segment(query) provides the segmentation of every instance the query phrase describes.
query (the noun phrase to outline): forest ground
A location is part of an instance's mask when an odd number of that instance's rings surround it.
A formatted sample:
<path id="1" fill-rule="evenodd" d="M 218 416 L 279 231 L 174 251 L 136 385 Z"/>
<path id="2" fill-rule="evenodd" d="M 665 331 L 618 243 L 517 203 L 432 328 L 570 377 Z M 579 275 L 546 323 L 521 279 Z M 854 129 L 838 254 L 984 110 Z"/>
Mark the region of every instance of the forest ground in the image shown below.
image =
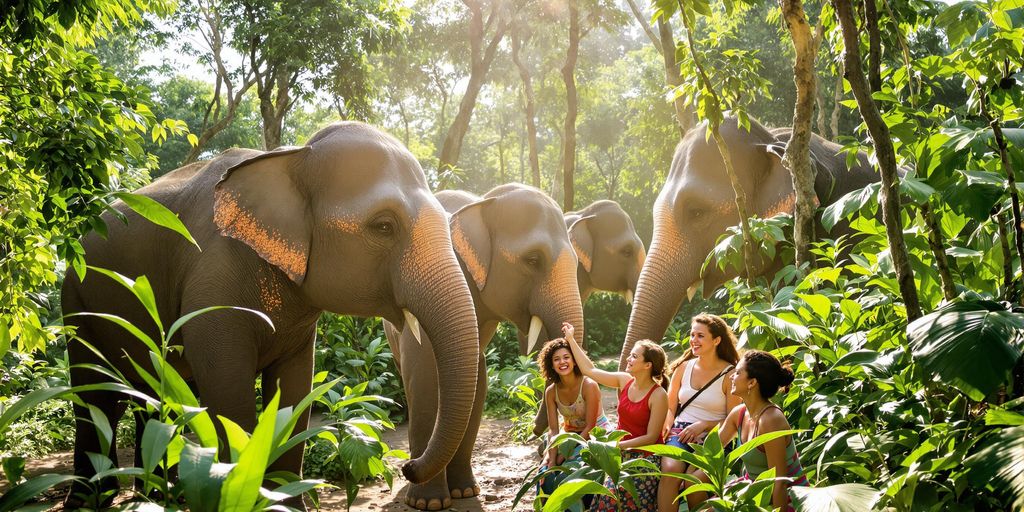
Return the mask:
<path id="1" fill-rule="evenodd" d="M 510 420 L 485 417 L 482 422 L 473 455 L 473 468 L 482 493 L 476 497 L 454 500 L 450 510 L 454 512 L 495 512 L 512 510 L 512 505 L 523 478 L 540 461 L 537 442 L 519 443 L 511 440 L 508 433 L 512 424 Z M 357 511 L 392 512 L 417 510 L 403 504 L 410 484 L 398 473 L 393 481 L 394 487 L 390 489 L 383 480 L 368 482 L 360 491 L 350 510 Z M 28 477 L 48 473 L 72 473 L 72 451 L 54 453 L 25 463 Z M 345 511 L 345 488 L 321 490 L 321 510 Z M 403 423 L 384 433 L 384 438 L 390 447 L 408 451 L 408 423 Z M 613 423 L 616 419 L 617 396 L 615 390 L 602 387 L 602 401 L 605 413 Z M 45 494 L 43 499 L 54 504 L 51 510 L 59 510 L 65 492 L 63 488 L 56 488 Z M 133 448 L 118 449 L 119 464 L 124 467 L 133 462 Z M 518 505 L 515 510 L 532 510 L 533 493 L 528 493 Z M 7 488 L 6 482 L 0 479 L 0 494 Z M 122 492 L 117 501 L 122 503 L 129 495 Z M 396 468 L 404 461 L 388 460 Z"/>

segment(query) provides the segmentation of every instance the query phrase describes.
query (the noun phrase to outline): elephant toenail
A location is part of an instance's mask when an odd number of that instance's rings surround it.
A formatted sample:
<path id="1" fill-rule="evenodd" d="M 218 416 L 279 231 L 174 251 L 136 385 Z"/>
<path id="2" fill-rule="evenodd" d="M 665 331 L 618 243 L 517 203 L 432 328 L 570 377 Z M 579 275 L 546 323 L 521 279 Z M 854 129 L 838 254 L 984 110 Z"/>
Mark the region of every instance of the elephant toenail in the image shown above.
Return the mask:
<path id="1" fill-rule="evenodd" d="M 451 489 L 450 492 L 452 498 L 457 499 L 461 499 L 463 496 L 462 491 L 458 489 Z"/>
<path id="2" fill-rule="evenodd" d="M 439 510 L 442 508 L 442 504 L 441 500 L 437 499 L 431 499 L 427 505 L 427 509 L 433 511 Z"/>

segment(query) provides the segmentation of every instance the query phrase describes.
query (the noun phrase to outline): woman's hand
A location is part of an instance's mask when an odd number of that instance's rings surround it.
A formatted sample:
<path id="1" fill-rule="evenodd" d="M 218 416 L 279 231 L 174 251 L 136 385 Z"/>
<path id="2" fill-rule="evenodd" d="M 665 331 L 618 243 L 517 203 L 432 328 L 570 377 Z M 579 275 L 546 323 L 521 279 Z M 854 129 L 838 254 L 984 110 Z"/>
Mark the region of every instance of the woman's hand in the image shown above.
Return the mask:
<path id="1" fill-rule="evenodd" d="M 571 323 L 567 322 L 563 322 L 561 329 L 564 337 L 567 340 L 574 339 L 575 328 Z"/>
<path id="2" fill-rule="evenodd" d="M 707 430 L 707 422 L 696 422 L 685 427 L 679 434 L 679 440 L 684 443 L 699 443 L 704 434 Z"/>

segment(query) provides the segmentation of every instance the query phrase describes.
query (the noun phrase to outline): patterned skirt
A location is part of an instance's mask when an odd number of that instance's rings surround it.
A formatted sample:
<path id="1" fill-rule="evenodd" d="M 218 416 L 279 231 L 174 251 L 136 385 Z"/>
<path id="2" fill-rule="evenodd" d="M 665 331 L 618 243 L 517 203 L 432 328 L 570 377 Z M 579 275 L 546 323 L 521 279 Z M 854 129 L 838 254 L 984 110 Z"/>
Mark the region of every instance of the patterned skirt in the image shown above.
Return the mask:
<path id="1" fill-rule="evenodd" d="M 637 493 L 635 500 L 624 487 L 619 487 L 616 493 L 624 499 L 621 510 L 625 512 L 645 512 L 657 510 L 657 494 L 660 477 L 654 476 L 645 476 L 633 479 Z M 618 511 L 614 497 L 601 495 L 596 497 L 590 509 L 591 511 L 610 512 Z M 653 463 L 656 467 L 660 467 L 660 456 L 631 451 L 627 451 L 622 454 L 622 463 L 639 458 L 644 458 Z M 613 483 L 607 479 L 605 486 L 611 489 Z"/>

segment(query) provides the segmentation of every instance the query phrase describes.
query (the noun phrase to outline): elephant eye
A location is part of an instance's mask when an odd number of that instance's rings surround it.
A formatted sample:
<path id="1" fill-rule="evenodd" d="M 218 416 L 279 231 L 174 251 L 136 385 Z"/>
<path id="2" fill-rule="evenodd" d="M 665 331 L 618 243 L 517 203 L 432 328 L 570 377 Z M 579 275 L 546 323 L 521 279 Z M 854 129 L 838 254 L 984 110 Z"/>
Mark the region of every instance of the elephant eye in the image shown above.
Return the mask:
<path id="1" fill-rule="evenodd" d="M 691 219 L 699 219 L 703 217 L 706 213 L 706 211 L 702 209 L 698 208 L 692 208 L 688 210 L 688 214 Z"/>
<path id="2" fill-rule="evenodd" d="M 375 222 L 372 226 L 373 230 L 380 235 L 385 236 L 392 236 L 395 232 L 396 228 L 394 223 L 395 222 L 389 219 L 383 219 Z"/>
<path id="3" fill-rule="evenodd" d="M 524 260 L 525 264 L 533 268 L 538 268 L 541 264 L 541 260 L 540 255 L 532 254 L 525 257 Z"/>
<path id="4" fill-rule="evenodd" d="M 628 246 L 624 247 L 621 251 L 622 256 L 627 257 L 625 258 L 630 258 L 633 256 L 634 252 L 632 247 Z"/>

